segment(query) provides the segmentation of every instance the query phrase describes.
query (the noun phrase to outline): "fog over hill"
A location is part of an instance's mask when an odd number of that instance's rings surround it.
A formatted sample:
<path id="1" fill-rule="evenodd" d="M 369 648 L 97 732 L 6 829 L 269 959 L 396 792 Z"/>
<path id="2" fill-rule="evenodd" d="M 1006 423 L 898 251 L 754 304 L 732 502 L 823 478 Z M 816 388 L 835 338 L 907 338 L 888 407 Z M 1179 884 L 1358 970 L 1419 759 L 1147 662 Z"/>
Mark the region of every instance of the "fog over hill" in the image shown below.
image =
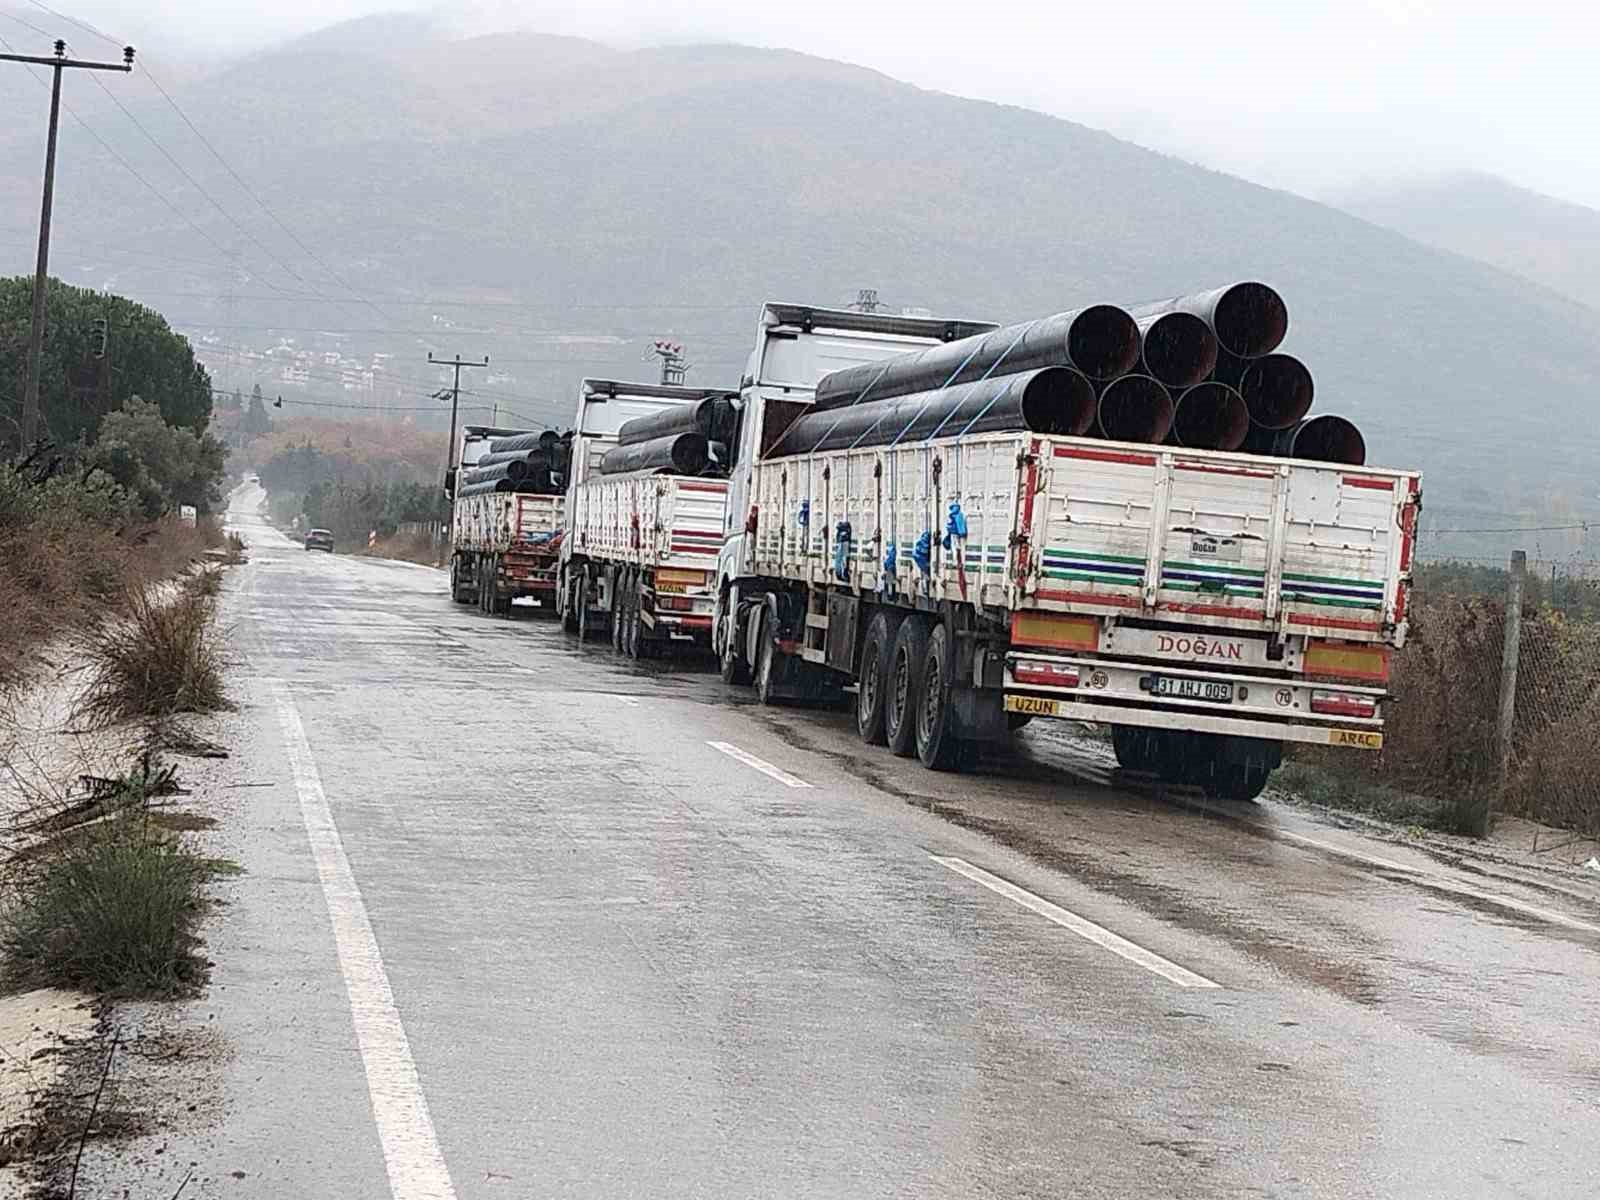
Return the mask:
<path id="1" fill-rule="evenodd" d="M 512 409 L 564 417 L 583 373 L 641 374 L 646 339 L 669 332 L 690 344 L 694 383 L 736 382 L 764 298 L 840 304 L 870 285 L 890 304 L 995 320 L 1021 319 L 1102 299 L 1128 303 L 1245 277 L 1272 281 L 1291 305 L 1290 349 L 1314 369 L 1320 410 L 1352 415 L 1365 429 L 1375 462 L 1424 468 L 1430 524 L 1501 526 L 1569 512 L 1600 516 L 1593 466 L 1600 442 L 1589 399 L 1600 387 L 1600 314 L 1538 284 L 1326 206 L 1165 157 L 1067 120 L 918 89 L 871 71 L 789 52 L 705 45 L 622 51 L 581 40 L 522 33 L 455 39 L 413 18 L 371 18 L 299 39 L 172 90 L 185 112 L 319 261 L 313 261 L 218 164 L 147 81 L 131 78 L 117 96 L 234 220 L 223 216 L 93 87 L 72 89 L 83 117 L 166 197 L 154 196 L 72 122 L 64 126 L 55 263 L 71 282 L 105 284 L 163 309 L 182 327 L 242 351 L 322 329 L 393 359 L 419 392 L 434 384 L 422 362 L 426 350 L 491 355 L 513 378 L 495 385 Z M 31 81 L 0 78 L 0 95 L 27 115 L 0 136 L 0 250 L 10 271 L 26 271 L 36 215 L 41 96 Z M 1482 549 L 1457 537 L 1439 548 Z"/>

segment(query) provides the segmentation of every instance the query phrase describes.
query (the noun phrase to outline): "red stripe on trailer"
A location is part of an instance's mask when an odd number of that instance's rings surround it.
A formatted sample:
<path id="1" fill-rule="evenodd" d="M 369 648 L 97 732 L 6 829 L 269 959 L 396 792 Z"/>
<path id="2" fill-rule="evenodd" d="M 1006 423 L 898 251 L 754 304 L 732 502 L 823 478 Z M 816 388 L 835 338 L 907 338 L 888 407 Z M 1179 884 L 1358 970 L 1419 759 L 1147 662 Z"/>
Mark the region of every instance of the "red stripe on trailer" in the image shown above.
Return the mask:
<path id="1" fill-rule="evenodd" d="M 1185 613 L 1193 615 L 1228 617 L 1242 617 L 1254 619 L 1264 618 L 1266 611 L 1262 608 L 1250 608 L 1221 605 L 1215 605 L 1167 602 L 1158 604 L 1158 608 L 1164 611 Z"/>
<path id="2" fill-rule="evenodd" d="M 672 542 L 669 549 L 671 553 L 710 554 L 717 551 L 720 547 L 693 543 L 686 543 Z"/>
<path id="3" fill-rule="evenodd" d="M 1323 617 L 1303 614 L 1290 614 L 1288 620 L 1291 625 L 1298 625 L 1366 631 L 1379 631 L 1383 628 L 1381 622 L 1348 618 Z"/>
<path id="4" fill-rule="evenodd" d="M 1228 467 L 1191 462 L 1180 462 L 1175 463 L 1176 469 L 1203 473 L 1269 479 L 1273 478 L 1273 473 L 1239 467 Z"/>
<path id="5" fill-rule="evenodd" d="M 1037 484 L 1037 456 L 1039 448 L 1039 439 L 1030 439 L 1022 487 L 1023 494 L 1020 527 L 1021 531 L 1015 546 L 1014 578 L 1025 587 L 1029 573 L 1030 540 L 1034 503 L 1034 496 Z"/>
<path id="6" fill-rule="evenodd" d="M 1393 491 L 1394 487 L 1394 481 L 1389 479 L 1382 479 L 1369 477 L 1343 476 L 1341 481 L 1347 486 L 1377 490 Z"/>
<path id="7" fill-rule="evenodd" d="M 680 482 L 677 487 L 681 491 L 689 491 L 720 494 L 726 491 L 726 484 L 711 484 Z"/>
<path id="8" fill-rule="evenodd" d="M 1155 466 L 1156 456 L 1125 452 L 1057 446 L 1054 450 L 1054 456 L 1059 457 L 1072 458 L 1147 466 Z"/>
<path id="9" fill-rule="evenodd" d="M 1139 598 L 1113 594 L 1059 590 L 1047 590 L 1041 589 L 1035 594 L 1038 599 L 1055 601 L 1084 603 L 1123 608 L 1138 608 L 1141 604 Z"/>

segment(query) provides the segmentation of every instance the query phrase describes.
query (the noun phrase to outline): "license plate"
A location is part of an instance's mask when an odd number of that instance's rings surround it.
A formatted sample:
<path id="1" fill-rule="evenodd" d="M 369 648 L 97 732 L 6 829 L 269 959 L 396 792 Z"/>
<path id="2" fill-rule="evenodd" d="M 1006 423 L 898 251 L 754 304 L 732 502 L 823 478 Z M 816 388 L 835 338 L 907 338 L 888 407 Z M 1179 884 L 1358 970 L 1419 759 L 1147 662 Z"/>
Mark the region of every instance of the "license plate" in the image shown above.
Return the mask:
<path id="1" fill-rule="evenodd" d="M 1197 700 L 1216 703 L 1231 703 L 1233 699 L 1233 683 L 1182 678 L 1156 676 L 1151 692 L 1154 696 Z"/>
<path id="2" fill-rule="evenodd" d="M 1377 731 L 1334 729 L 1329 731 L 1329 744 L 1331 745 L 1373 750 L 1381 750 L 1383 743 L 1383 735 Z"/>
<path id="3" fill-rule="evenodd" d="M 1060 710 L 1059 701 L 1030 696 L 1014 695 L 1007 695 L 1004 700 L 1005 711 L 1030 715 L 1054 717 L 1058 715 Z"/>

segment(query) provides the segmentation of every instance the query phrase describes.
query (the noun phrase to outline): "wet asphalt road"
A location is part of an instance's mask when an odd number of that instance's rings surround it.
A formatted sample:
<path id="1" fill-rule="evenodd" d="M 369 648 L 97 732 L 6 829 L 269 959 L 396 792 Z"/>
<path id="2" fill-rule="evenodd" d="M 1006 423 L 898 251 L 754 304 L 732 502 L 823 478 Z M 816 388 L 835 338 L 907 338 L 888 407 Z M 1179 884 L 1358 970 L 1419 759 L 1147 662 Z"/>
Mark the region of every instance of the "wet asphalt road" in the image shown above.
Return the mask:
<path id="1" fill-rule="evenodd" d="M 175 1138 L 171 1158 L 204 1163 L 202 1196 L 1327 1196 L 1594 1196 L 1600 1177 L 1600 905 L 1578 885 L 1366 839 L 1272 804 L 1208 812 L 1109 785 L 1103 750 L 1056 727 L 1025 731 L 1015 752 L 965 776 L 937 775 L 856 742 L 846 713 L 760 709 L 701 665 L 626 664 L 602 645 L 579 646 L 543 618 L 493 619 L 449 602 L 442 573 L 408 565 L 307 553 L 257 522 L 252 489 L 235 498 L 252 561 L 232 574 L 226 598 L 249 737 L 235 758 L 262 785 L 239 816 L 241 876 L 212 943 L 213 991 L 193 1010 L 227 1041 L 216 1124 Z M 285 697 L 296 712 L 374 938 L 451 1192 L 430 1191 L 377 1132 L 396 1097 L 373 1098 L 360 1030 L 276 716 Z M 1040 914 L 1044 901 L 1215 987 L 1187 987 Z"/>

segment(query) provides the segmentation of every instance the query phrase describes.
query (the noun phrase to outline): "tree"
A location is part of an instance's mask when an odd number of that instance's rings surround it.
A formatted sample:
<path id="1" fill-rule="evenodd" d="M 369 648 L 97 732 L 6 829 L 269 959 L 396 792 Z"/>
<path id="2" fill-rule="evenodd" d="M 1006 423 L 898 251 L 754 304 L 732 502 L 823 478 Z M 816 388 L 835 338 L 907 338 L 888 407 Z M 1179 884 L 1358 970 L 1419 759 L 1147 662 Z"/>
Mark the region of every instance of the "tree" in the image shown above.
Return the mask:
<path id="1" fill-rule="evenodd" d="M 258 436 L 270 433 L 272 428 L 272 420 L 267 410 L 260 384 L 255 384 L 252 389 L 251 399 L 244 423 L 244 431 L 249 435 Z"/>
<path id="2" fill-rule="evenodd" d="M 174 332 L 159 313 L 125 298 L 76 287 L 52 279 L 47 283 L 48 327 L 41 359 L 39 390 L 44 434 L 58 446 L 93 442 L 103 413 L 119 409 L 134 395 L 150 398 L 167 424 L 204 434 L 213 408 L 211 377 L 197 361 L 187 339 Z M 0 278 L 0 449 L 19 446 L 20 417 L 31 316 L 32 277 Z M 72 403 L 67 374 L 93 362 L 96 322 L 103 319 L 108 323 L 107 354 L 112 363 L 106 409 Z"/>
<path id="3" fill-rule="evenodd" d="M 109 414 L 102 420 L 98 439 L 84 455 L 82 465 L 89 470 L 100 470 L 135 497 L 144 515 L 152 520 L 186 503 L 205 513 L 218 504 L 226 449 L 211 435 L 167 424 L 158 405 L 134 396 L 118 411 Z"/>

